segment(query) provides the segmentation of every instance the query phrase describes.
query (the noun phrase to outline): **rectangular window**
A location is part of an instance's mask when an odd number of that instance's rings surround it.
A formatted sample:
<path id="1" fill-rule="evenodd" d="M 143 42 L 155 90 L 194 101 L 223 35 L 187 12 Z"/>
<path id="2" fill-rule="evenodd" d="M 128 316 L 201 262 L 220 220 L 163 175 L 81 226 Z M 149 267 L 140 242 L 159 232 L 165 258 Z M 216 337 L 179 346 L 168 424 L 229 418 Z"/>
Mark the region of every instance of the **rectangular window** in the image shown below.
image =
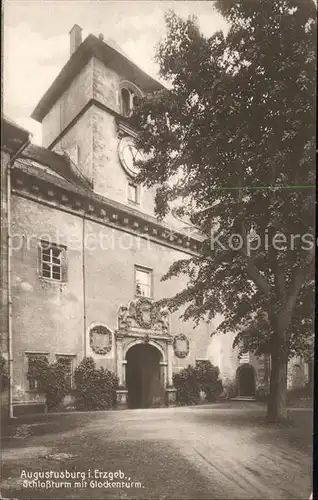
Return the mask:
<path id="1" fill-rule="evenodd" d="M 41 240 L 41 252 L 40 256 L 41 264 L 41 277 L 49 279 L 56 281 L 63 281 L 63 259 L 65 252 L 65 247 L 60 247 L 54 244 L 47 242 Z"/>
<path id="2" fill-rule="evenodd" d="M 74 380 L 74 364 L 75 356 L 73 355 L 56 355 L 56 359 L 58 362 L 63 363 L 66 369 L 66 380 L 69 387 L 69 388 L 73 388 L 75 387 Z"/>
<path id="3" fill-rule="evenodd" d="M 137 296 L 152 297 L 152 271 L 148 269 L 135 266 L 135 292 Z"/>
<path id="4" fill-rule="evenodd" d="M 42 361 L 47 365 L 48 359 L 48 354 L 38 353 L 33 353 L 31 354 L 27 354 L 28 362 L 28 369 L 27 373 L 28 385 L 29 390 L 34 391 L 39 388 L 39 383 L 37 375 L 41 369 Z"/>
<path id="5" fill-rule="evenodd" d="M 129 180 L 128 189 L 128 200 L 134 203 L 138 204 L 139 202 L 139 196 L 138 187 L 134 182 L 130 181 Z"/>

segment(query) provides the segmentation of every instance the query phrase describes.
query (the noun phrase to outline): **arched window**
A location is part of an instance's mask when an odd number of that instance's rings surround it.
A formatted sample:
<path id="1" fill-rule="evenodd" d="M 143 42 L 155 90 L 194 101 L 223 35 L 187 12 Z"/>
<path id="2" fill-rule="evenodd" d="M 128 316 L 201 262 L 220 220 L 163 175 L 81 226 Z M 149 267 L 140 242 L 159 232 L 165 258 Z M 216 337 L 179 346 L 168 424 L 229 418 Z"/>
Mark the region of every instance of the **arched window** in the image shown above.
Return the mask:
<path id="1" fill-rule="evenodd" d="M 133 94 L 132 99 L 132 109 L 135 109 L 136 108 L 138 104 L 139 98 L 136 94 Z"/>
<path id="2" fill-rule="evenodd" d="M 132 113 L 138 102 L 138 99 L 142 96 L 142 92 L 138 88 L 138 87 L 130 82 L 126 81 L 121 83 L 121 111 L 124 117 L 130 117 Z"/>
<path id="3" fill-rule="evenodd" d="M 129 116 L 130 110 L 130 93 L 128 89 L 124 88 L 121 91 L 121 97 L 122 113 L 125 117 Z"/>

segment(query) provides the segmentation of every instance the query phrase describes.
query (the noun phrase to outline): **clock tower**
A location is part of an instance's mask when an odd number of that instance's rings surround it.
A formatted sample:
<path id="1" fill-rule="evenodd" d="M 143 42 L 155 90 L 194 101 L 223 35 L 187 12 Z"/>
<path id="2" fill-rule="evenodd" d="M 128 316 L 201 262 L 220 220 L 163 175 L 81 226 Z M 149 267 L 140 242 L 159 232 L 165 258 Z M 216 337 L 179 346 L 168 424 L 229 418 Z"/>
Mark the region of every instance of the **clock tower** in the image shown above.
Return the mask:
<path id="1" fill-rule="evenodd" d="M 71 56 L 51 86 L 33 111 L 32 117 L 42 123 L 43 135 L 43 146 L 59 153 L 67 154 L 77 169 L 83 174 L 95 193 L 104 197 L 127 205 L 149 215 L 154 215 L 154 191 L 136 185 L 134 180 L 137 173 L 137 162 L 143 158 L 133 142 L 137 132 L 131 126 L 129 119 L 137 99 L 146 93 L 154 92 L 163 89 L 162 85 L 138 68 L 113 41 L 104 41 L 102 36 L 89 35 L 82 43 L 81 36 L 81 28 L 75 24 L 70 33 L 70 42 Z"/>
<path id="2" fill-rule="evenodd" d="M 143 157 L 141 152 L 135 146 L 133 138 L 127 135 L 121 139 L 119 143 L 118 149 L 120 161 L 123 167 L 129 176 L 135 177 L 138 173 L 138 162 L 141 161 Z"/>

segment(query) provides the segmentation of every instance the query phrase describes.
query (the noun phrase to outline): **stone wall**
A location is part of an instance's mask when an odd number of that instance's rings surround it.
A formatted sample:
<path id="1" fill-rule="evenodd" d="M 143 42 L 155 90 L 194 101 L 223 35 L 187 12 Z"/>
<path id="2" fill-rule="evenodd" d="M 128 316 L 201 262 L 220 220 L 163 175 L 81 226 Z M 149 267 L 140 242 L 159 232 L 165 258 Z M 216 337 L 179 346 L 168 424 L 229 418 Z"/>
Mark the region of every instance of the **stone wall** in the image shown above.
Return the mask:
<path id="1" fill-rule="evenodd" d="M 94 173 L 93 150 L 93 123 L 94 115 L 93 108 L 89 108 L 77 121 L 74 125 L 60 140 L 53 148 L 55 152 L 62 154 L 66 152 L 70 157 L 77 167 L 89 182 L 94 186 Z"/>
<path id="2" fill-rule="evenodd" d="M 91 348 L 89 342 L 89 332 L 91 327 L 98 324 L 106 326 L 113 334 L 117 327 L 117 319 L 119 307 L 134 299 L 134 265 L 140 265 L 153 270 L 154 299 L 175 295 L 186 283 L 177 279 L 161 282 L 161 277 L 175 260 L 187 256 L 181 252 L 170 248 L 91 221 L 85 220 L 81 217 L 14 195 L 12 199 L 13 233 L 12 284 L 13 302 L 14 376 L 17 398 L 33 398 L 35 394 L 27 392 L 27 352 L 37 352 L 48 353 L 50 361 L 54 361 L 56 354 L 70 354 L 76 356 L 76 363 L 80 362 L 84 355 L 93 356 L 98 366 L 103 366 L 115 371 L 116 366 L 114 337 L 111 351 L 105 355 L 98 355 Z M 190 341 L 190 352 L 186 358 L 173 357 L 173 367 L 175 371 L 189 364 L 195 364 L 196 358 L 206 358 L 210 329 L 204 322 L 194 330 L 194 324 L 190 322 L 184 323 L 179 318 L 179 312 L 171 316 L 171 334 L 185 333 Z M 51 282 L 39 277 L 39 243 L 40 239 L 49 240 L 67 247 L 67 283 Z M 85 253 L 81 246 L 85 240 Z"/>
<path id="3" fill-rule="evenodd" d="M 93 96 L 93 61 L 91 58 L 83 69 L 76 75 L 68 88 L 56 102 L 44 118 L 42 122 L 42 143 L 44 147 L 48 147 L 57 137 L 70 123 L 78 114 L 87 103 Z"/>
<path id="4" fill-rule="evenodd" d="M 120 83 L 121 77 L 113 70 L 109 68 L 101 61 L 95 57 L 92 58 L 93 76 L 93 97 L 98 101 L 112 110 L 120 114 L 121 109 L 120 96 Z"/>

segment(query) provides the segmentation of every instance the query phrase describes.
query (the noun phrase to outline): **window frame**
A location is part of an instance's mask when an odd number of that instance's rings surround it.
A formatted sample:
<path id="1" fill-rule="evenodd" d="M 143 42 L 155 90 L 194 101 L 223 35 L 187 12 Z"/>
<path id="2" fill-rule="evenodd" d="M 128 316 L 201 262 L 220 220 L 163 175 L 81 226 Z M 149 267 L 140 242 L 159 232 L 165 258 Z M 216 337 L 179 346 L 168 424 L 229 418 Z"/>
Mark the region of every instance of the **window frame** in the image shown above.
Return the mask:
<path id="1" fill-rule="evenodd" d="M 33 379 L 28 377 L 29 371 L 29 363 L 31 358 L 38 358 L 42 357 L 47 359 L 49 362 L 49 353 L 47 352 L 34 352 L 28 351 L 24 353 L 27 361 L 27 369 L 26 373 L 27 387 L 27 392 L 38 392 L 38 383 L 37 379 Z M 34 383 L 34 387 L 31 387 L 32 383 L 33 381 Z"/>
<path id="2" fill-rule="evenodd" d="M 132 102 L 131 96 L 131 92 L 127 87 L 123 86 L 120 90 L 121 110 L 121 114 L 126 118 L 128 118 L 130 116 L 131 110 L 131 100 Z M 123 95 L 124 92 L 128 94 L 127 95 L 125 98 Z M 126 99 L 128 99 L 128 102 L 126 102 Z M 127 106 L 127 111 L 126 109 Z"/>
<path id="3" fill-rule="evenodd" d="M 76 355 L 72 354 L 56 354 L 55 357 L 56 362 L 59 360 L 67 360 L 71 362 L 70 382 L 70 390 L 75 389 L 75 367 L 76 369 L 75 363 L 76 359 Z"/>
<path id="4" fill-rule="evenodd" d="M 119 90 L 120 102 L 120 111 L 121 115 L 125 118 L 130 118 L 134 110 L 135 105 L 134 100 L 134 98 L 140 98 L 143 96 L 143 92 L 133 83 L 127 80 L 124 80 L 120 82 Z M 123 111 L 127 111 L 124 109 L 122 93 L 123 91 L 124 90 L 128 92 L 129 108 L 126 113 Z"/>
<path id="5" fill-rule="evenodd" d="M 38 269 L 40 278 L 46 281 L 53 283 L 65 283 L 67 280 L 67 247 L 63 245 L 57 244 L 50 241 L 40 240 L 38 247 L 38 261 L 39 259 Z M 45 264 L 49 267 L 50 271 L 50 276 L 44 276 L 43 264 Z M 49 260 L 43 260 L 43 251 L 49 250 Z M 59 279 L 54 276 L 54 267 L 59 268 Z M 55 257 L 53 254 L 53 249 L 57 249 L 59 252 L 59 256 Z M 54 258 L 59 260 L 59 262 L 54 262 Z"/>
<path id="6" fill-rule="evenodd" d="M 127 198 L 128 202 L 134 205 L 140 205 L 140 186 L 136 183 L 135 183 L 133 179 L 128 179 L 127 192 Z M 135 189 L 136 199 L 134 200 L 130 198 L 130 188 L 132 185 Z"/>
<path id="7" fill-rule="evenodd" d="M 154 284 L 153 273 L 153 269 L 143 266 L 139 265 L 135 265 L 134 268 L 134 293 L 135 297 L 140 298 L 154 299 Z M 150 279 L 149 280 L 149 295 L 145 295 L 139 294 L 137 292 L 137 272 L 139 271 L 148 274 Z"/>

